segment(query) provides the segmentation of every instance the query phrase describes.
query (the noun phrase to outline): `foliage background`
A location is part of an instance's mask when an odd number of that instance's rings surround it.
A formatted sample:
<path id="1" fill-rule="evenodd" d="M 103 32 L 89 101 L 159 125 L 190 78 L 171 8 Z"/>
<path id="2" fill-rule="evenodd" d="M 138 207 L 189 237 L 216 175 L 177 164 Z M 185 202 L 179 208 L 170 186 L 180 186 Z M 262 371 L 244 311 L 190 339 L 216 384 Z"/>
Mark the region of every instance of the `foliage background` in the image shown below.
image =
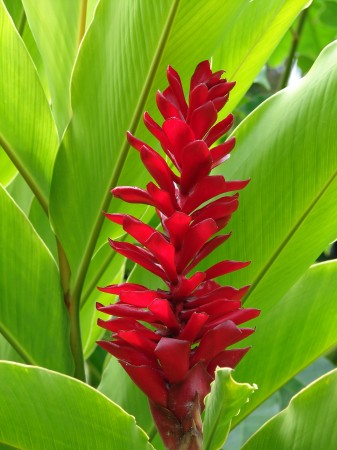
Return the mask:
<path id="1" fill-rule="evenodd" d="M 304 392 L 294 410 L 299 412 L 304 401 L 307 427 L 298 438 L 299 448 L 308 449 L 304 436 L 310 435 L 312 448 L 319 448 L 310 430 L 317 404 L 329 401 L 323 387 L 335 385 L 337 331 L 335 240 L 337 235 L 335 206 L 337 155 L 336 141 L 337 44 L 332 42 L 337 34 L 337 1 L 282 0 L 198 1 L 184 0 L 140 1 L 88 0 L 60 1 L 7 0 L 0 3 L 0 177 L 0 248 L 0 359 L 45 368 L 29 369 L 10 363 L 0 363 L 1 405 L 12 405 L 12 410 L 0 407 L 0 448 L 25 448 L 69 448 L 121 448 L 128 445 L 116 431 L 124 422 L 138 448 L 147 448 L 146 437 L 130 417 L 101 395 L 100 391 L 130 413 L 150 437 L 155 448 L 162 448 L 152 423 L 143 394 L 128 379 L 115 361 L 109 359 L 94 343 L 102 335 L 96 324 L 95 301 L 107 302 L 111 299 L 96 291 L 96 285 L 116 283 L 127 277 L 157 287 L 157 281 L 110 251 L 106 237 L 117 237 L 120 231 L 103 220 L 102 210 L 118 211 L 121 205 L 115 199 L 110 206 L 110 189 L 117 184 L 144 186 L 148 180 L 135 153 L 130 151 L 125 139 L 126 128 L 152 143 L 140 120 L 145 109 L 155 116 L 154 91 L 165 88 L 165 67 L 170 64 L 179 71 L 185 84 L 199 60 L 212 58 L 215 69 L 226 68 L 228 79 L 237 81 L 226 112 L 234 111 L 237 127 L 233 132 L 239 142 L 229 163 L 221 170 L 231 179 L 249 177 L 253 180 L 241 197 L 240 207 L 229 227 L 235 233 L 222 252 L 234 259 L 253 260 L 251 267 L 222 281 L 236 285 L 253 284 L 246 304 L 263 309 L 250 342 L 254 347 L 234 373 L 235 380 L 259 384 L 259 388 L 234 420 L 225 449 L 239 449 L 262 424 L 287 406 L 292 397 L 323 374 L 332 373 Z M 258 440 L 269 433 L 281 448 L 288 448 L 296 430 L 278 436 L 272 426 L 262 429 L 244 448 L 263 448 Z M 149 221 L 153 220 L 151 211 L 135 204 L 128 212 Z M 67 400 L 68 406 L 62 415 L 54 414 Z M 84 380 L 99 391 L 80 384 L 75 378 Z M 311 407 L 306 393 L 319 400 Z M 331 426 L 337 419 L 337 411 L 331 411 Z M 222 257 L 216 253 L 206 264 Z M 326 415 L 320 423 L 329 428 Z M 335 448 L 332 440 L 325 448 Z"/>

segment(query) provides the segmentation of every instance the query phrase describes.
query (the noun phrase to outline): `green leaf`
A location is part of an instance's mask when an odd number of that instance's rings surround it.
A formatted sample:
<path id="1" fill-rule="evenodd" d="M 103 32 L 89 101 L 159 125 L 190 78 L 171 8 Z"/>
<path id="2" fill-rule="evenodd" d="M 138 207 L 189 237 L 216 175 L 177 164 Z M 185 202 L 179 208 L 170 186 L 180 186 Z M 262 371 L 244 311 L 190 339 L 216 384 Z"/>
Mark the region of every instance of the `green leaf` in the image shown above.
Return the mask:
<path id="1" fill-rule="evenodd" d="M 236 87 L 231 93 L 229 101 L 222 114 L 224 115 L 233 110 L 248 89 L 279 42 L 301 10 L 308 4 L 308 0 L 297 0 L 263 1 L 248 1 L 243 5 L 238 2 L 230 2 L 236 9 L 235 25 L 228 24 L 228 29 L 225 29 L 221 44 L 213 56 L 213 65 L 218 69 L 225 69 L 229 80 L 236 81 Z"/>
<path id="2" fill-rule="evenodd" d="M 334 1 L 325 1 L 324 4 L 324 9 L 320 15 L 320 20 L 326 25 L 333 28 L 335 32 L 336 26 L 336 20 L 335 20 L 337 13 L 337 3 Z"/>
<path id="3" fill-rule="evenodd" d="M 28 216 L 34 197 L 33 193 L 24 179 L 21 174 L 17 172 L 16 176 L 13 178 L 6 188 L 7 193 L 8 192 L 15 202 L 24 213 L 27 217 Z"/>
<path id="4" fill-rule="evenodd" d="M 282 409 L 288 405 L 290 399 L 302 389 L 310 383 L 314 381 L 321 376 L 336 368 L 327 358 L 321 357 L 315 361 L 308 367 L 298 374 L 285 385 L 255 409 L 237 426 L 230 433 L 223 450 L 240 450 L 243 445 L 261 426 Z"/>
<path id="5" fill-rule="evenodd" d="M 51 229 L 49 220 L 47 216 L 43 210 L 40 204 L 34 196 L 31 203 L 28 216 L 30 221 L 39 235 L 40 237 L 48 248 L 55 260 L 58 261 L 58 257 L 56 240 L 52 230 Z"/>
<path id="6" fill-rule="evenodd" d="M 230 428 L 231 422 L 233 417 L 239 414 L 241 406 L 248 401 L 251 394 L 257 389 L 257 385 L 250 385 L 246 383 L 237 383 L 232 377 L 233 370 L 229 368 L 217 368 L 215 374 L 215 379 L 211 385 L 211 392 L 205 397 L 205 416 L 203 424 L 204 439 L 203 450 L 217 450 L 222 446 L 226 439 Z"/>
<path id="7" fill-rule="evenodd" d="M 0 65 L 1 69 L 0 74 L 0 144 L 4 149 L 24 177 L 43 206 L 47 209 L 53 166 L 58 146 L 57 134 L 49 106 L 33 64 L 27 51 L 13 23 L 1 0 L 0 3 Z"/>
<path id="8" fill-rule="evenodd" d="M 123 2 L 102 0 L 97 8 L 94 20 L 84 39 L 75 68 L 72 80 L 72 102 L 73 118 L 66 133 L 57 158 L 53 182 L 51 213 L 54 227 L 69 258 L 73 276 L 72 283 L 74 291 L 79 291 L 96 244 L 103 221 L 101 211 L 108 208 L 111 197 L 109 191 L 117 183 L 143 185 L 149 177 L 140 164 L 137 152 L 133 152 L 127 157 L 129 147 L 125 139 L 125 131 L 129 129 L 134 132 L 138 127 L 144 110 L 155 111 L 155 90 L 166 87 L 165 73 L 168 63 L 174 66 L 181 72 L 181 76 L 186 84 L 198 62 L 211 56 L 221 41 L 227 38 L 228 30 L 239 27 L 238 35 L 243 29 L 260 30 L 259 25 L 252 21 L 248 11 L 238 26 L 237 14 L 250 7 L 246 0 L 237 2 L 212 0 L 207 2 L 186 0 L 167 0 L 159 2 L 152 1 L 128 0 Z M 128 211 L 132 215 L 144 209 L 130 204 Z M 291 9 L 292 18 L 304 4 L 303 0 Z M 286 29 L 286 23 L 275 28 L 280 38 Z M 245 47 L 236 61 L 239 67 L 245 54 Z M 245 77 L 247 83 L 253 81 L 255 73 Z M 273 5 L 283 4 L 284 0 L 273 0 Z M 141 126 L 136 132 L 141 136 L 145 128 Z M 260 16 L 266 2 L 260 2 Z M 114 210 L 119 208 L 117 201 Z M 106 239 L 105 235 L 99 245 Z"/>
<path id="9" fill-rule="evenodd" d="M 123 448 L 130 448 L 130 444 L 137 450 L 149 450 L 154 448 L 148 443 L 146 435 L 136 424 L 134 419 L 96 390 L 77 380 L 45 369 L 31 367 L 13 363 L 0 363 L 0 369 L 2 382 L 0 386 L 0 401 L 1 405 L 0 414 L 0 442 L 29 450 L 76 449 L 91 450 L 95 449 L 104 450 L 119 450 Z"/>
<path id="10" fill-rule="evenodd" d="M 24 13 L 22 4 L 21 0 L 3 0 L 3 2 L 15 25 L 19 30 L 21 28 L 21 24 L 24 20 Z"/>
<path id="11" fill-rule="evenodd" d="M 235 132 L 238 141 L 237 148 L 223 170 L 228 179 L 244 179 L 251 178 L 251 182 L 240 196 L 240 206 L 230 223 L 230 229 L 236 230 L 226 245 L 226 258 L 253 261 L 249 268 L 226 276 L 226 282 L 239 286 L 253 283 L 246 297 L 246 305 L 261 308 L 264 316 L 297 280 L 336 236 L 337 215 L 333 214 L 337 192 L 337 129 L 334 125 L 337 109 L 335 94 L 337 90 L 337 43 L 332 43 L 323 51 L 311 70 L 297 85 L 287 88 L 266 101 L 241 123 Z M 221 249 L 222 255 L 218 251 L 209 259 L 208 264 L 224 257 Z"/>
<path id="12" fill-rule="evenodd" d="M 85 21 L 85 16 L 86 12 L 85 3 L 81 0 L 74 0 L 70 1 L 66 0 L 59 1 L 47 0 L 38 3 L 33 0 L 22 0 L 30 28 L 34 37 L 42 58 L 45 70 L 51 97 L 52 111 L 61 137 L 71 115 L 70 96 L 70 80 L 73 67 L 81 37 L 81 34 L 85 31 L 81 27 L 81 21 Z"/>
<path id="13" fill-rule="evenodd" d="M 60 289 L 59 275 L 55 262 L 48 250 L 38 236 L 26 217 L 19 209 L 4 189 L 0 187 L 0 231 L 1 241 L 0 264 L 0 289 L 1 293 L 0 312 L 0 331 L 24 361 L 67 373 L 72 373 L 73 365 L 69 344 L 69 324 L 68 317 Z"/>
<path id="14" fill-rule="evenodd" d="M 337 430 L 336 426 L 337 416 L 337 369 L 336 369 L 316 381 L 303 390 L 293 398 L 288 407 L 268 422 L 243 446 L 242 450 L 257 450 L 271 448 L 275 450 L 286 450 L 290 449 L 303 450 L 315 449 L 334 450 L 336 446 L 337 438 Z"/>
<path id="15" fill-rule="evenodd" d="M 337 293 L 334 287 L 337 274 L 337 261 L 318 264 L 312 267 L 274 307 L 266 313 L 262 312 L 261 319 L 257 323 L 257 329 L 253 336 L 245 342 L 253 346 L 236 369 L 236 376 L 238 380 L 253 381 L 258 384 L 259 389 L 248 404 L 244 406 L 239 417 L 235 421 L 236 423 L 243 419 L 261 403 L 300 371 L 337 344 L 336 326 L 337 316 Z"/>
<path id="16" fill-rule="evenodd" d="M 5 187 L 11 182 L 17 173 L 17 170 L 3 149 L 0 146 L 0 184 Z"/>
<path id="17" fill-rule="evenodd" d="M 5 360 L 19 362 L 23 362 L 24 364 L 24 361 L 11 345 L 9 343 L 1 333 L 0 334 L 0 360 Z"/>
<path id="18" fill-rule="evenodd" d="M 140 97 L 144 88 L 149 69 L 156 54 L 158 42 L 170 9 L 171 1 L 153 2 L 132 1 L 128 0 L 124 2 L 104 0 L 98 4 L 94 20 L 83 41 L 72 78 L 72 99 L 73 119 L 68 128 L 56 162 L 52 197 L 51 214 L 56 231 L 68 255 L 73 275 L 75 279 L 81 266 L 87 267 L 92 252 L 88 252 L 88 247 L 97 227 L 96 220 L 103 221 L 102 209 L 106 209 L 105 198 L 110 199 L 109 187 L 113 176 L 113 168 L 123 163 L 119 158 L 121 149 L 125 146 L 125 130 L 129 128 Z M 70 224 L 68 213 L 74 218 Z M 86 211 L 84 219 L 83 206 Z M 66 169 L 67 177 L 63 177 Z"/>

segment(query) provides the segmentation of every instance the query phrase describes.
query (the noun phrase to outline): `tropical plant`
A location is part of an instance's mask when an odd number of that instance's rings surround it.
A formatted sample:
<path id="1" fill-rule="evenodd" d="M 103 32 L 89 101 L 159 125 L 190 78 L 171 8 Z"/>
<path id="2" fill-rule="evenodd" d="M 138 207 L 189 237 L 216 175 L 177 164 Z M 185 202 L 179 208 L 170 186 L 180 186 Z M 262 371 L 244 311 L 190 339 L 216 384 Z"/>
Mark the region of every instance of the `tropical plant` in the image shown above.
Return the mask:
<path id="1" fill-rule="evenodd" d="M 126 129 L 158 151 L 156 140 L 147 133 L 141 119 L 146 110 L 161 124 L 155 103 L 156 90 L 166 88 L 165 71 L 168 64 L 178 70 L 185 89 L 198 62 L 211 59 L 213 71 L 226 69 L 226 78 L 237 83 L 219 117 L 220 121 L 236 108 L 241 122 L 232 132 L 237 142 L 229 160 L 212 171 L 228 180 L 252 180 L 240 195 L 240 206 L 229 224 L 232 237 L 197 266 L 203 272 L 223 260 L 253 261 L 246 269 L 220 277 L 220 285 L 252 286 L 243 300 L 245 308 L 258 308 L 262 313 L 248 324 L 257 330 L 244 341 L 251 349 L 233 372 L 230 368 L 217 369 L 203 417 L 204 450 L 245 448 L 250 449 L 335 449 L 337 440 L 335 424 L 337 418 L 335 354 L 321 358 L 337 345 L 336 262 L 314 263 L 336 238 L 337 218 L 334 212 L 337 189 L 337 135 L 336 118 L 337 63 L 336 29 L 331 17 L 337 6 L 336 1 L 278 0 L 231 1 L 173 0 L 43 0 L 0 0 L 0 231 L 0 360 L 0 448 L 39 449 L 81 449 L 164 448 L 153 422 L 145 395 L 129 378 L 115 358 L 109 358 L 96 342 L 104 337 L 104 331 L 96 324 L 107 316 L 94 304 L 110 305 L 111 297 L 95 287 L 129 282 L 161 290 L 158 278 L 111 251 L 107 238 L 131 241 L 119 224 L 106 220 L 102 211 L 119 218 L 121 210 L 156 229 L 158 222 L 152 208 L 133 203 L 127 207 L 109 193 L 116 185 L 145 187 L 149 180 L 138 152 L 131 150 L 125 136 Z M 290 74 L 306 75 L 287 87 Z"/>

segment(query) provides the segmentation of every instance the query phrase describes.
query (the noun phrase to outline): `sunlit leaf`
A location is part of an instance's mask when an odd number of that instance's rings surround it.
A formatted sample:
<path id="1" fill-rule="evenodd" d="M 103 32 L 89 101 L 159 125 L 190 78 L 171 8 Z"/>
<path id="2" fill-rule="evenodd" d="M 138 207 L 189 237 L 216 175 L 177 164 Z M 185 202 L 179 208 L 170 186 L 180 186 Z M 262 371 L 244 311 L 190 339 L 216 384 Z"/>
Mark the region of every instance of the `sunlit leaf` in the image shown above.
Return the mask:
<path id="1" fill-rule="evenodd" d="M 264 315 L 288 290 L 336 236 L 337 216 L 333 214 L 337 192 L 337 129 L 334 125 L 334 119 L 337 113 L 335 94 L 337 90 L 337 43 L 332 43 L 323 51 L 310 72 L 297 84 L 271 97 L 241 123 L 235 132 L 238 143 L 231 159 L 223 166 L 224 173 L 230 179 L 252 179 L 240 196 L 240 206 L 227 228 L 234 231 L 233 235 L 223 247 L 222 252 L 209 259 L 208 264 L 222 257 L 224 251 L 229 259 L 251 260 L 252 264 L 248 268 L 228 276 L 225 281 L 238 286 L 253 283 L 245 303 L 262 309 Z"/>
<path id="2" fill-rule="evenodd" d="M 332 347 L 337 344 L 336 322 L 337 318 L 337 293 L 334 288 L 337 275 L 337 261 L 318 264 L 311 268 L 275 306 L 267 314 L 262 314 L 262 318 L 257 324 L 256 333 L 250 338 L 248 343 L 252 345 L 251 349 L 236 369 L 236 378 L 240 380 L 256 382 L 259 388 L 249 403 L 244 406 L 240 415 L 234 422 L 240 421 L 263 401 L 295 375 Z"/>
<path id="3" fill-rule="evenodd" d="M 84 40 L 75 68 L 72 80 L 72 100 L 73 118 L 65 136 L 58 156 L 54 175 L 51 213 L 54 227 L 69 257 L 72 273 L 72 283 L 78 290 L 82 283 L 102 225 L 101 210 L 107 208 L 110 202 L 109 189 L 117 183 L 143 185 L 149 177 L 140 168 L 137 153 L 133 152 L 126 160 L 128 145 L 125 140 L 125 130 L 137 130 L 144 109 L 154 110 L 155 89 L 166 87 L 165 72 L 168 63 L 179 69 L 185 84 L 199 60 L 210 58 L 221 41 L 227 39 L 232 42 L 232 29 L 238 30 L 233 34 L 242 34 L 242 30 L 264 30 L 264 17 L 261 11 L 265 9 L 265 3 L 257 2 L 260 21 L 252 21 L 246 8 L 251 8 L 246 1 L 233 2 L 227 1 L 219 3 L 215 0 L 208 2 L 186 0 L 182 1 L 166 0 L 161 2 L 132 0 L 120 2 L 102 0 L 96 10 L 95 18 Z M 270 11 L 279 26 L 275 27 L 275 43 L 286 30 L 290 17 L 294 18 L 305 2 L 300 0 L 286 13 L 287 19 L 276 13 L 277 5 L 285 3 L 275 0 Z M 239 69 L 247 50 L 237 45 L 239 54 L 231 70 Z M 252 82 L 257 69 L 256 65 L 253 71 L 245 74 L 246 84 Z M 128 212 L 132 214 L 142 210 L 132 205 Z M 237 21 L 238 14 L 245 11 L 242 21 Z M 268 45 L 269 36 L 265 41 L 259 41 L 259 45 Z M 120 208 L 115 202 L 114 209 Z M 137 132 L 143 134 L 142 127 Z M 67 170 L 67 177 L 62 176 Z"/>
<path id="4" fill-rule="evenodd" d="M 58 145 L 57 133 L 48 103 L 42 88 L 36 71 L 28 53 L 6 9 L 1 0 L 0 5 L 0 68 L 0 143 L 30 185 L 42 204 L 47 208 L 52 171 Z"/>
<path id="5" fill-rule="evenodd" d="M 45 70 L 51 98 L 52 111 L 61 137 L 71 115 L 70 98 L 70 81 L 72 70 L 80 41 L 85 29 L 85 23 L 82 28 L 82 21 L 85 22 L 86 14 L 85 2 L 78 0 L 60 0 L 56 1 L 50 0 L 45 0 L 42 2 L 37 2 L 33 0 L 22 0 L 29 25 L 34 37 L 42 58 Z"/>
<path id="6" fill-rule="evenodd" d="M 0 385 L 0 424 L 0 442 L 29 450 L 76 449 L 90 450 L 94 449 L 107 450 L 119 450 L 123 448 L 129 448 L 130 444 L 137 450 L 154 449 L 147 441 L 146 435 L 136 424 L 134 418 L 125 413 L 120 407 L 92 388 L 85 384 L 69 377 L 45 369 L 1 362 L 0 367 L 2 383 Z"/>
<path id="7" fill-rule="evenodd" d="M 69 343 L 69 320 L 61 293 L 58 270 L 51 255 L 27 219 L 3 188 L 0 188 L 0 231 L 1 241 L 0 264 L 0 289 L 1 293 L 0 312 L 0 332 L 12 346 L 25 362 L 44 366 L 61 372 L 72 373 L 73 366 Z"/>
<path id="8" fill-rule="evenodd" d="M 211 391 L 205 399 L 205 416 L 203 424 L 204 439 L 203 446 L 203 450 L 217 450 L 222 446 L 226 439 L 229 431 L 232 419 L 240 412 L 240 408 L 247 402 L 249 398 L 257 387 L 246 383 L 237 383 L 232 377 L 232 369 L 226 368 L 217 368 L 215 375 L 215 379 L 211 386 Z"/>

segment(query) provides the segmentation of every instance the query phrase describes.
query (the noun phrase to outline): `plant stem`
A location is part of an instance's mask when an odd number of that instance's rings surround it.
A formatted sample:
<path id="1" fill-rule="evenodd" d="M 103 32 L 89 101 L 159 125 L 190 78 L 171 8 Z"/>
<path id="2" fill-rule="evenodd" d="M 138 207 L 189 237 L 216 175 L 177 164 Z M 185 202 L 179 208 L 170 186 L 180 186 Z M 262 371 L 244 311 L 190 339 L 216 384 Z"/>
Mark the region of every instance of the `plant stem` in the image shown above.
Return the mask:
<path id="1" fill-rule="evenodd" d="M 69 304 L 70 328 L 70 345 L 74 360 L 75 367 L 74 377 L 85 382 L 86 380 L 84 366 L 84 361 L 82 345 L 80 323 L 80 314 L 79 302 L 74 301 L 74 298 L 68 300 L 68 296 L 66 300 Z"/>
<path id="2" fill-rule="evenodd" d="M 57 245 L 59 266 L 60 278 L 62 288 L 64 297 L 64 301 L 68 311 L 70 320 L 70 344 L 75 366 L 75 377 L 83 381 L 85 381 L 84 363 L 82 345 L 80 323 L 80 311 L 79 304 L 74 298 L 70 298 L 69 287 L 71 274 L 69 264 L 62 246 L 59 240 L 56 237 Z"/>
<path id="3" fill-rule="evenodd" d="M 303 10 L 300 16 L 297 28 L 293 33 L 292 45 L 291 46 L 283 76 L 280 81 L 279 87 L 278 91 L 286 87 L 288 83 L 291 72 L 294 62 L 296 52 L 300 39 L 304 24 L 308 14 L 309 8 L 305 8 L 307 9 Z"/>
<path id="4" fill-rule="evenodd" d="M 86 381 L 84 363 L 83 349 L 82 345 L 80 321 L 80 295 L 70 295 L 70 281 L 71 273 L 69 264 L 65 253 L 60 241 L 56 238 L 57 243 L 59 266 L 61 284 L 63 290 L 65 303 L 68 310 L 70 321 L 70 345 L 75 365 L 75 370 L 74 375 L 78 380 Z M 87 8 L 87 0 L 82 0 L 81 5 L 79 30 L 78 45 L 80 45 L 85 32 Z"/>

